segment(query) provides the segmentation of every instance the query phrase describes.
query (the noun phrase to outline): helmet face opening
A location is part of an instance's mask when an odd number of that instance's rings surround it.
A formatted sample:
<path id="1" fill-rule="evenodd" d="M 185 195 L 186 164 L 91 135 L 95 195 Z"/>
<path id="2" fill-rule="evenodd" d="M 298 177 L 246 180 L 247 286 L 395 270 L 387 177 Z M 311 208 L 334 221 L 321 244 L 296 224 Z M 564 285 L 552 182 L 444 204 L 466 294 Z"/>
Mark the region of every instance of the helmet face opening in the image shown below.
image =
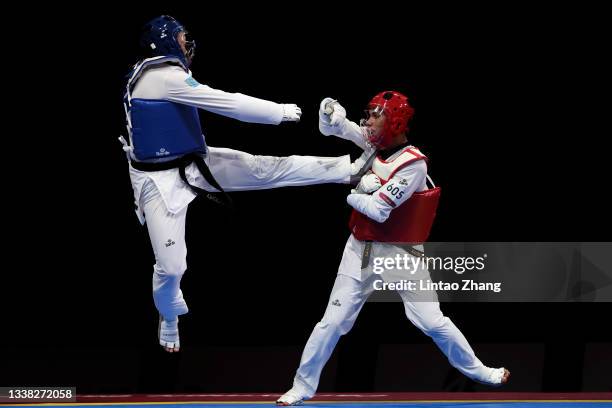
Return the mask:
<path id="1" fill-rule="evenodd" d="M 186 51 L 186 55 L 187 59 L 192 60 L 195 54 L 196 44 L 195 40 L 193 39 L 188 31 L 184 31 L 184 39 L 185 41 L 184 46 Z"/>
<path id="2" fill-rule="evenodd" d="M 365 136 L 369 143 L 378 148 L 382 146 L 382 141 L 384 134 L 384 121 L 379 120 L 384 116 L 384 107 L 380 105 L 369 105 L 368 108 L 364 112 L 364 118 L 360 120 L 360 125 L 362 128 Z"/>

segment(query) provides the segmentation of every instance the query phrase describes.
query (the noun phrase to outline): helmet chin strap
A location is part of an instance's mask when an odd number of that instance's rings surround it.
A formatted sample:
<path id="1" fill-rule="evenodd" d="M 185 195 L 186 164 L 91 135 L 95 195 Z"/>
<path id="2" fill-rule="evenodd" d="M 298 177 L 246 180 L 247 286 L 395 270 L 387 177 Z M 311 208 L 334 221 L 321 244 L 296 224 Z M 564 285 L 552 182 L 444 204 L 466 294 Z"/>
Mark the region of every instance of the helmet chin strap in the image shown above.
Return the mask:
<path id="1" fill-rule="evenodd" d="M 185 49 L 186 47 L 186 58 L 190 60 L 192 60 L 195 54 L 195 43 L 192 42 L 192 44 L 186 44 Z"/>

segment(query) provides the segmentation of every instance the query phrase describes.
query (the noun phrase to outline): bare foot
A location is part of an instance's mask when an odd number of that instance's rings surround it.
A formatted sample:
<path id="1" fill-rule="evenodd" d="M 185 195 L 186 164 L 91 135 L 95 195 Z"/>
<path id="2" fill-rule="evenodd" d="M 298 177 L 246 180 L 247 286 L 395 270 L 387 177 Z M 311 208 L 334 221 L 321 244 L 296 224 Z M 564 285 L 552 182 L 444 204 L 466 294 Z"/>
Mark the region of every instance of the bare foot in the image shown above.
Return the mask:
<path id="1" fill-rule="evenodd" d="M 511 374 L 509 370 L 504 368 L 504 373 L 501 382 L 501 384 L 505 384 L 508 383 L 509 379 Z"/>

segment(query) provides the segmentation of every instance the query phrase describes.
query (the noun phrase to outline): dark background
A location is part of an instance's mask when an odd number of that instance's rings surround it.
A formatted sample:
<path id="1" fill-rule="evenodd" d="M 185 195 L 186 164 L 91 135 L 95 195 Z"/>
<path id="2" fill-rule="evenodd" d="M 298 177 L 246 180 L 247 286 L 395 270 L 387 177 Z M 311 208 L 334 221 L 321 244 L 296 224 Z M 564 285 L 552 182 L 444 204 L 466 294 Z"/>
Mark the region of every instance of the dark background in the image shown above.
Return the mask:
<path id="1" fill-rule="evenodd" d="M 21 144 L 38 158 L 14 177 L 24 199 L 10 205 L 28 211 L 19 219 L 6 211 L 7 223 L 18 223 L 5 246 L 6 256 L 19 262 L 5 273 L 5 320 L 0 331 L 0 385 L 75 385 L 80 393 L 159 392 L 283 392 L 289 388 L 305 341 L 323 313 L 348 234 L 347 185 L 328 185 L 231 194 L 238 210 L 230 218 L 197 199 L 188 211 L 188 269 L 182 284 L 191 312 L 181 320 L 182 353 L 168 356 L 156 343 L 157 317 L 150 294 L 153 258 L 146 231 L 135 218 L 126 161 L 117 138 L 125 129 L 121 100 L 125 75 L 135 60 L 139 27 L 159 13 L 170 13 L 186 25 L 198 43 L 193 74 L 201 84 L 284 103 L 297 103 L 304 112 L 301 123 L 272 126 L 245 124 L 201 111 L 201 117 L 208 144 L 268 155 L 310 154 L 332 156 L 360 152 L 348 142 L 317 133 L 317 105 L 326 95 L 338 98 L 355 121 L 370 98 L 380 90 L 393 89 L 407 93 L 416 111 L 409 139 L 430 157 L 430 174 L 444 190 L 431 241 L 610 241 L 606 173 L 605 132 L 595 127 L 603 107 L 592 97 L 601 93 L 594 75 L 603 70 L 596 23 L 584 31 L 576 26 L 589 20 L 577 10 L 475 10 L 397 11 L 368 6 L 351 16 L 345 11 L 317 5 L 292 9 L 262 5 L 212 10 L 204 3 L 180 8 L 117 10 L 84 4 L 75 17 L 46 18 L 42 9 L 37 39 L 24 55 L 37 57 L 37 73 L 20 77 L 32 88 L 20 96 L 24 100 L 17 120 L 35 137 L 33 145 Z M 467 337 L 485 365 L 509 367 L 514 376 L 505 391 L 612 391 L 611 303 L 448 303 L 441 306 Z M 341 340 L 322 377 L 320 391 L 409 391 L 482 390 L 450 367 L 433 343 L 407 321 L 401 304 L 366 304 L 352 332 Z"/>

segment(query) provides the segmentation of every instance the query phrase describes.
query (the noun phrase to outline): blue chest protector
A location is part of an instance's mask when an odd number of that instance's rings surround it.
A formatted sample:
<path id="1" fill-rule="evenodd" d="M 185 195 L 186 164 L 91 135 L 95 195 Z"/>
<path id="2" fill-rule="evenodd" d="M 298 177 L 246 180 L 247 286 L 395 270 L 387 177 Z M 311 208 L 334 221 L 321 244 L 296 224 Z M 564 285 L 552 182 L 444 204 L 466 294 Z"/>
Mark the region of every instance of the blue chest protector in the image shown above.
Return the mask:
<path id="1" fill-rule="evenodd" d="M 132 72 L 128 81 L 124 103 L 127 119 L 127 123 L 132 155 L 137 161 L 146 161 L 154 159 L 174 159 L 190 153 L 203 153 L 207 151 L 205 140 L 202 133 L 197 108 L 164 100 L 158 100 L 131 98 L 132 89 L 146 67 L 171 62 L 177 63 L 182 66 L 180 59 L 173 57 L 155 57 L 143 61 L 136 66 Z"/>

